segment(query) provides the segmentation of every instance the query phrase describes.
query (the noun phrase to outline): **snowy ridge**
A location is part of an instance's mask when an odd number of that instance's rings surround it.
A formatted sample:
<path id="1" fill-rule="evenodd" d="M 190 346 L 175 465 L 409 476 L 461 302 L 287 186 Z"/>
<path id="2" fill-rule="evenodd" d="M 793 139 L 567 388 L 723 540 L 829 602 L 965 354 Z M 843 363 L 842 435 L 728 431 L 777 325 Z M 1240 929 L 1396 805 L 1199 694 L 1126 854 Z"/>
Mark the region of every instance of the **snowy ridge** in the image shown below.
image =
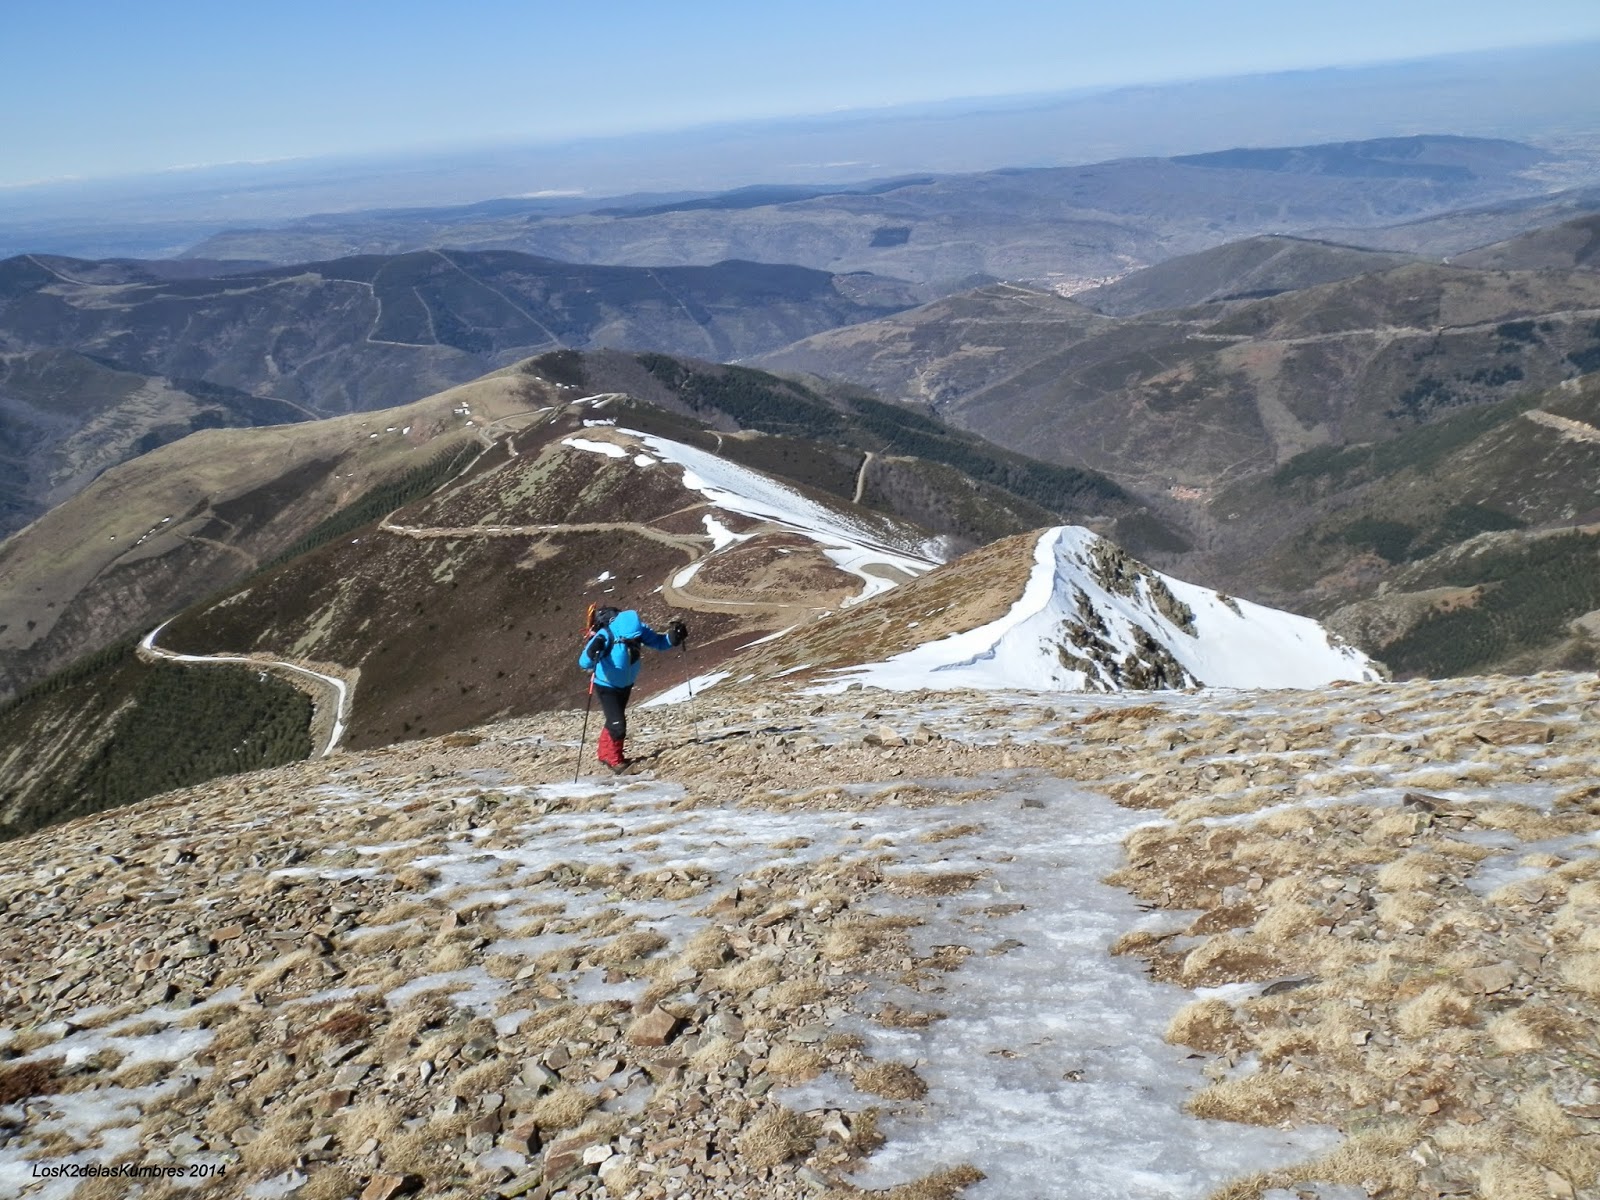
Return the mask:
<path id="1" fill-rule="evenodd" d="M 632 454 L 617 443 L 578 437 L 564 438 L 562 445 L 620 460 L 631 457 L 634 466 L 647 470 L 662 462 L 681 469 L 684 488 L 701 493 L 716 508 L 773 524 L 816 541 L 823 553 L 837 568 L 862 580 L 862 592 L 846 601 L 846 607 L 885 592 L 901 581 L 923 574 L 944 561 L 937 544 L 925 542 L 914 547 L 890 545 L 879 529 L 815 501 L 771 477 L 718 456 L 672 440 L 619 427 L 614 431 L 647 448 L 652 454 Z M 714 544 L 714 553 L 742 539 L 708 516 L 705 524 Z M 700 564 L 693 564 L 673 580 L 677 587 L 688 583 Z"/>
<path id="2" fill-rule="evenodd" d="M 1241 688 L 1313 688 L 1338 680 L 1378 681 L 1381 672 L 1367 656 L 1337 640 L 1313 620 L 1244 601 L 1162 575 L 1128 557 L 1112 543 L 1081 527 L 1061 526 L 1044 531 L 1035 546 L 1033 569 L 1021 596 L 1004 616 L 986 625 L 925 644 L 886 661 L 842 670 L 821 690 L 838 691 L 853 681 L 891 690 L 959 687 L 1091 691 L 1198 686 Z"/>

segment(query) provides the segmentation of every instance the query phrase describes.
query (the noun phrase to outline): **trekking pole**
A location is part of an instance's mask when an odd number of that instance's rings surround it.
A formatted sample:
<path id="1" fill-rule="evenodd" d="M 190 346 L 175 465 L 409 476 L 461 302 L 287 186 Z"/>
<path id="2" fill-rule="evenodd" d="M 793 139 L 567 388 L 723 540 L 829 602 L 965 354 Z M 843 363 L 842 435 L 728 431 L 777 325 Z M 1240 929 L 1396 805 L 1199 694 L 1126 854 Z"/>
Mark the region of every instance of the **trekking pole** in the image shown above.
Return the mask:
<path id="1" fill-rule="evenodd" d="M 592 707 L 594 684 L 591 676 L 586 703 L 574 777 L 574 784 L 578 782 L 581 772 L 583 757 L 583 752 L 586 740 L 587 721 Z"/>
<path id="2" fill-rule="evenodd" d="M 693 740 L 695 744 L 699 744 L 698 722 L 696 713 L 693 707 L 694 694 L 692 671 L 686 680 L 688 695 L 688 702 L 694 736 Z M 686 654 L 686 641 L 680 644 L 680 654 Z"/>

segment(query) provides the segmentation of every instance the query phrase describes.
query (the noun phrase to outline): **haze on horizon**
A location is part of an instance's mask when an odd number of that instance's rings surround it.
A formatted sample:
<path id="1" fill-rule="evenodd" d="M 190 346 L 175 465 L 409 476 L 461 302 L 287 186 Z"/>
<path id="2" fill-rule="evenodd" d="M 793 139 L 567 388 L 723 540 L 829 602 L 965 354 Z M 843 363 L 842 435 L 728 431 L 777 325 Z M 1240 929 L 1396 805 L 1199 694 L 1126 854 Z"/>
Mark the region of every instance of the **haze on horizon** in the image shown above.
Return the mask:
<path id="1" fill-rule="evenodd" d="M 587 8 L 482 0 L 445 7 L 419 0 L 398 0 L 381 8 L 285 0 L 267 10 L 176 0 L 132 6 L 110 0 L 66 0 L 8 12 L 8 40 L 19 51 L 0 80 L 0 106 L 13 115 L 0 187 L 133 175 L 212 165 L 539 143 L 985 97 L 1003 97 L 1372 63 L 1600 38 L 1600 7 L 1587 0 L 1537 0 L 1514 7 L 1482 0 L 1361 0 L 1295 10 L 1289 21 L 1276 0 L 1233 0 L 1202 7 L 1180 0 L 1132 0 L 1114 10 L 1093 4 L 998 0 L 976 9 L 953 0 L 887 0 L 867 7 L 837 0 L 755 6 L 700 0 L 689 11 L 630 0 Z"/>

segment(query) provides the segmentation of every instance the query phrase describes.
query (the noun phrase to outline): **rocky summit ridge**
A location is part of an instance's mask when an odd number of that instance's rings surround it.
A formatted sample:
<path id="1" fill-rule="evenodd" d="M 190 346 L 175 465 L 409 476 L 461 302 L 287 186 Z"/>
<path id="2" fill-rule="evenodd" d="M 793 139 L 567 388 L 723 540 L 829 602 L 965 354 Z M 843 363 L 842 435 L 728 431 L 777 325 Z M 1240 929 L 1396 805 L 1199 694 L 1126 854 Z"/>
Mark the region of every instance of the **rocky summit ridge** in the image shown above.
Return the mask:
<path id="1" fill-rule="evenodd" d="M 21 1196 L 483 1197 L 967 1197 L 1041 1195 L 1188 1197 L 1593 1196 L 1600 1155 L 1593 1025 L 1600 1007 L 1593 915 L 1600 891 L 1600 688 L 1591 675 L 1337 684 L 1319 691 L 1200 691 L 1114 696 L 864 689 L 821 697 L 805 686 L 729 685 L 637 716 L 638 775 L 575 777 L 582 714 L 556 713 L 212 782 L 1 845 L 0 1189 Z M 48 1170 L 67 1163 L 197 1167 L 193 1180 L 67 1179 Z"/>
<path id="2" fill-rule="evenodd" d="M 1257 605 L 1165 575 L 1137 560 L 1113 542 L 1081 526 L 1059 526 L 1007 539 L 896 587 L 859 618 L 848 611 L 830 615 L 812 628 L 797 630 L 755 653 L 731 659 L 717 676 L 696 681 L 703 687 L 727 677 L 813 680 L 823 692 L 861 684 L 900 691 L 961 688 L 1087 692 L 1146 691 L 1198 687 L 1320 687 L 1336 681 L 1375 681 L 1383 675 L 1379 665 L 1308 618 Z"/>

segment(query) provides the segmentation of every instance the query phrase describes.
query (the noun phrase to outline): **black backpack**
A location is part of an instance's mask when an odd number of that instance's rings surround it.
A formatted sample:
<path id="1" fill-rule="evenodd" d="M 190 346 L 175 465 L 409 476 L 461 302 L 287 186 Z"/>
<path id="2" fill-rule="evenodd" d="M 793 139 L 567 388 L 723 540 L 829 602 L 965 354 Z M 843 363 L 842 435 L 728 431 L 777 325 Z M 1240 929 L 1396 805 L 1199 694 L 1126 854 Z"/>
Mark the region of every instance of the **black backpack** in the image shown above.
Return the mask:
<path id="1" fill-rule="evenodd" d="M 589 616 L 589 627 L 592 632 L 597 633 L 608 628 L 612 620 L 618 615 L 620 610 L 610 606 L 601 607 L 591 606 Z M 642 635 L 629 638 L 619 639 L 626 648 L 631 663 L 638 663 L 642 656 Z"/>

